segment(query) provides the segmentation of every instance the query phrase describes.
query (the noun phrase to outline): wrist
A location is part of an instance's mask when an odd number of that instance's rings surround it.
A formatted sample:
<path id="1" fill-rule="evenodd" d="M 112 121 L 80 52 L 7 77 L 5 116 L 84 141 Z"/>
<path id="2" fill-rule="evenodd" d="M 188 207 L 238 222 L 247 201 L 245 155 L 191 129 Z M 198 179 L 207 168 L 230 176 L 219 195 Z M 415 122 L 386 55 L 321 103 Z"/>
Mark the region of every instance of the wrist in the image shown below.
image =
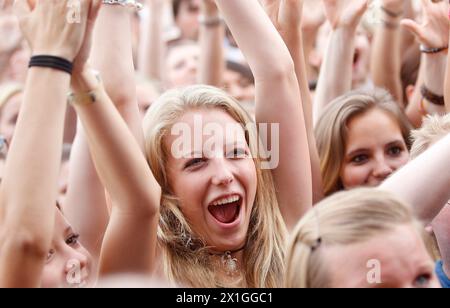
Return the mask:
<path id="1" fill-rule="evenodd" d="M 96 72 L 87 65 L 85 65 L 81 70 L 77 71 L 72 75 L 71 84 L 72 91 L 75 93 L 86 93 L 94 90 L 99 87 L 99 82 L 97 77 Z"/>

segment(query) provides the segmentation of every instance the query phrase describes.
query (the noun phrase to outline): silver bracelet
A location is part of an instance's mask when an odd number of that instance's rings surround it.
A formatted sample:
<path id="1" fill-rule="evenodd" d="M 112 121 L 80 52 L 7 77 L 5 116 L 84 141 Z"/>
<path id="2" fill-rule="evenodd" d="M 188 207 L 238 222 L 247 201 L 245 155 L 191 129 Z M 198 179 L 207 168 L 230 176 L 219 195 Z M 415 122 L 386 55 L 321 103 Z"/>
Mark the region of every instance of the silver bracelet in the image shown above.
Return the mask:
<path id="1" fill-rule="evenodd" d="M 126 7 L 132 8 L 137 10 L 138 11 L 142 9 L 143 7 L 143 5 L 136 0 L 102 0 L 103 4 L 110 5 L 120 5 Z"/>

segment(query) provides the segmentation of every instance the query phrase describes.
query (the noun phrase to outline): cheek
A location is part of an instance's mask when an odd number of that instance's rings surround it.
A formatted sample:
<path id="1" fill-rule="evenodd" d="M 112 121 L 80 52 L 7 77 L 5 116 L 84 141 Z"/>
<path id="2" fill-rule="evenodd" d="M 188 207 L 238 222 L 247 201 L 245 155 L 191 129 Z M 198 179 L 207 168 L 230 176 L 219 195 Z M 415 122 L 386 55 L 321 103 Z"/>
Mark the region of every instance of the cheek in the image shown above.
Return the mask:
<path id="1" fill-rule="evenodd" d="M 45 265 L 44 270 L 42 275 L 41 286 L 43 288 L 56 288 L 60 287 L 64 285 L 64 282 L 62 281 L 63 277 L 63 272 L 62 267 L 61 269 L 59 263 L 56 259 L 49 264 Z"/>
<path id="2" fill-rule="evenodd" d="M 362 165 L 358 166 L 355 166 L 348 164 L 343 167 L 341 174 L 341 180 L 343 184 L 345 189 L 353 188 L 357 186 L 360 186 L 365 183 L 370 173 L 370 166 L 367 164 Z"/>
<path id="3" fill-rule="evenodd" d="M 408 152 L 404 152 L 403 154 L 392 162 L 392 166 L 393 170 L 396 170 L 402 167 L 408 163 L 410 158 L 409 154 Z"/>

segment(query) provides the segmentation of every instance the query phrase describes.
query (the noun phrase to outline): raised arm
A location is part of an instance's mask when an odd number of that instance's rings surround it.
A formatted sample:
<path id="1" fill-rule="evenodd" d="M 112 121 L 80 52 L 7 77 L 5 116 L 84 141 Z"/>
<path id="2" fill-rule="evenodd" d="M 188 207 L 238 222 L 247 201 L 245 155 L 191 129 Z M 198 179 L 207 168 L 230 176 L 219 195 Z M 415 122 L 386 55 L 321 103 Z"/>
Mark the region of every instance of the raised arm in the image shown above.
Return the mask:
<path id="1" fill-rule="evenodd" d="M 357 28 L 362 17 L 367 8 L 368 0 L 323 0 L 328 21 L 331 25 L 332 29 L 327 48 L 321 68 L 314 102 L 314 121 L 318 120 L 324 108 L 333 100 L 351 90 L 352 84 L 352 66 L 355 49 L 355 37 Z"/>
<path id="2" fill-rule="evenodd" d="M 263 2 L 268 13 L 287 46 L 294 62 L 296 74 L 301 95 L 301 100 L 305 121 L 306 129 L 308 140 L 308 145 L 311 162 L 311 166 L 313 189 L 313 202 L 317 204 L 323 197 L 323 192 L 320 168 L 320 161 L 317 149 L 314 133 L 312 109 L 312 99 L 309 87 L 307 72 L 306 58 L 304 54 L 304 44 L 302 27 L 303 5 L 303 0 L 296 0 L 283 2 L 279 0 L 265 0 Z"/>
<path id="3" fill-rule="evenodd" d="M 400 27 L 400 21 L 404 13 L 405 7 L 405 0 L 382 0 L 382 20 L 376 29 L 372 47 L 371 64 L 371 74 L 374 84 L 378 87 L 387 89 L 393 96 L 398 103 L 403 107 L 403 95 L 401 79 L 402 30 Z"/>
<path id="4" fill-rule="evenodd" d="M 201 8 L 202 12 L 202 19 L 200 23 L 200 31 L 199 42 L 201 50 L 199 72 L 199 83 L 220 87 L 223 85 L 223 76 L 225 69 L 225 61 L 223 43 L 224 45 L 225 26 L 220 17 L 219 12 L 214 0 L 202 0 Z"/>
<path id="5" fill-rule="evenodd" d="M 140 117 L 136 99 L 136 91 L 134 79 L 134 69 L 132 57 L 131 39 L 130 10 L 118 5 L 103 5 L 98 18 L 94 32 L 93 48 L 90 60 L 95 69 L 101 73 L 106 91 L 111 98 L 120 114 L 125 120 L 139 144 L 143 144 L 143 135 Z M 82 243 L 91 251 L 95 261 L 98 261 L 101 245 L 109 218 L 109 214 L 107 210 L 104 188 L 100 181 L 88 148 L 85 133 L 82 127 L 78 127 L 70 163 L 70 173 L 66 203 L 64 207 L 66 215 L 79 232 Z"/>
<path id="6" fill-rule="evenodd" d="M 15 136 L 10 149 L 0 193 L 0 287 L 38 287 L 53 236 L 57 194 L 57 183 L 62 151 L 64 120 L 66 108 L 66 96 L 69 89 L 70 77 L 68 73 L 49 68 L 33 67 L 28 72 L 22 108 L 15 132 Z M 16 11 L 20 21 L 22 30 L 30 44 L 34 55 L 49 55 L 61 57 L 69 61 L 73 61 L 81 46 L 88 12 L 90 11 L 90 1 L 81 1 L 80 23 L 67 23 L 66 18 L 68 1 L 39 1 L 34 9 L 30 7 L 27 0 L 17 0 Z"/>
<path id="7" fill-rule="evenodd" d="M 75 93 L 81 94 L 95 91 L 97 101 L 90 104 L 75 104 L 76 110 L 84 126 L 89 147 L 99 176 L 111 199 L 112 207 L 110 219 L 102 246 L 100 258 L 100 275 L 132 272 L 137 273 L 151 273 L 155 260 L 156 237 L 159 215 L 160 189 L 149 168 L 139 145 L 100 83 L 96 79 L 91 70 L 86 68 L 76 76 L 72 84 Z"/>
<path id="8" fill-rule="evenodd" d="M 311 208 L 312 200 L 311 166 L 308 147 L 308 142 L 303 113 L 301 106 L 301 98 L 293 62 L 289 52 L 286 46 L 257 0 L 218 0 L 216 1 L 240 48 L 243 52 L 251 68 L 255 78 L 256 92 L 256 115 L 257 123 L 276 123 L 280 125 L 279 136 L 271 135 L 262 137 L 263 141 L 268 140 L 269 145 L 278 138 L 279 142 L 279 162 L 272 171 L 274 177 L 280 209 L 288 228 L 292 228 L 304 213 Z M 271 48 L 260 48 L 261 44 Z"/>
<path id="9" fill-rule="evenodd" d="M 162 82 L 164 69 L 164 55 L 166 47 L 163 37 L 163 20 L 165 4 L 166 0 L 146 0 L 146 10 L 148 10 L 148 17 L 144 22 L 144 26 L 142 32 L 142 41 L 139 54 L 139 71 L 146 77 L 156 81 Z"/>
<path id="10" fill-rule="evenodd" d="M 450 113 L 450 61 L 447 61 L 446 71 L 445 84 L 445 101 L 446 109 L 447 113 Z M 450 8 L 449 10 L 449 20 L 450 18 Z M 448 25 L 450 29 L 450 21 L 448 24 Z M 450 36 L 450 32 L 449 30 L 449 34 Z M 450 37 L 449 40 L 450 42 Z"/>
<path id="11" fill-rule="evenodd" d="M 388 190 L 396 194 L 409 204 L 411 204 L 418 217 L 427 224 L 431 222 L 439 213 L 443 207 L 450 199 L 450 134 L 449 134 L 421 155 L 409 163 L 386 180 L 379 188 Z"/>
<path id="12" fill-rule="evenodd" d="M 422 54 L 423 67 L 422 65 L 423 81 L 418 86 L 416 90 L 415 100 L 409 106 L 407 112 L 410 115 L 416 113 L 428 114 L 445 113 L 444 105 L 440 106 L 423 97 L 421 93 L 423 85 L 430 92 L 437 96 L 444 96 L 445 71 L 447 58 L 449 39 L 448 12 L 449 4 L 445 1 L 439 2 L 423 1 L 424 21 L 420 24 L 412 20 L 404 20 L 402 23 L 405 28 L 415 35 L 421 44 L 423 49 L 429 51 Z M 421 121 L 416 123 L 416 127 L 421 125 Z M 438 51 L 434 53 L 433 49 Z"/>

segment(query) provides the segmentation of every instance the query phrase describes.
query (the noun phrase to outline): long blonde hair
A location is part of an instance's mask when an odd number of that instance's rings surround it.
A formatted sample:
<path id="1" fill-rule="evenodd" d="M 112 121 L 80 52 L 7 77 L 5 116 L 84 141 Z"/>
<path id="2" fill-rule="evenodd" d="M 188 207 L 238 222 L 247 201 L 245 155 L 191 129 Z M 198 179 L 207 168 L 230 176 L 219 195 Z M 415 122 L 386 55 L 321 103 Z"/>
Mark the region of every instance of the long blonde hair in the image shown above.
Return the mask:
<path id="1" fill-rule="evenodd" d="M 185 88 L 168 91 L 163 95 L 152 105 L 144 119 L 144 127 L 146 154 L 150 167 L 156 179 L 162 188 L 161 210 L 158 234 L 159 242 L 163 248 L 164 260 L 164 268 L 169 280 L 195 287 L 215 287 L 222 286 L 215 276 L 215 271 L 209 259 L 205 244 L 201 239 L 196 237 L 180 209 L 176 198 L 170 190 L 170 185 L 167 173 L 167 160 L 170 155 L 164 145 L 164 138 L 170 134 L 170 129 L 185 112 L 208 108 L 220 109 L 228 114 L 244 128 L 247 141 L 253 157 L 257 157 L 257 136 L 256 131 L 248 129 L 251 119 L 238 102 L 221 90 L 207 86 L 192 86 Z M 257 177 L 257 188 L 255 200 L 251 215 L 249 228 L 247 236 L 247 245 L 244 251 L 244 263 L 242 267 L 245 273 L 245 279 L 248 287 L 278 287 L 282 285 L 284 270 L 284 242 L 286 230 L 279 210 L 270 170 L 262 170 L 260 158 L 254 159 Z"/>
<path id="2" fill-rule="evenodd" d="M 330 287 L 330 276 L 323 253 L 325 247 L 357 244 L 361 243 L 385 233 L 393 231 L 399 226 L 410 225 L 414 227 L 421 236 L 425 236 L 424 228 L 419 221 L 414 218 L 411 210 L 391 194 L 374 188 L 360 188 L 349 191 L 340 192 L 324 200 L 302 218 L 292 235 L 287 253 L 285 286 L 299 288 L 321 288 Z"/>
<path id="3" fill-rule="evenodd" d="M 410 133 L 412 126 L 400 108 L 393 100 L 392 96 L 386 90 L 377 89 L 372 91 L 361 90 L 353 91 L 336 99 L 325 109 L 318 122 L 315 129 L 315 134 L 320 160 L 321 170 L 325 195 L 328 196 L 335 192 L 342 190 L 343 188 L 340 178 L 340 172 L 344 159 L 348 133 L 347 128 L 348 122 L 357 115 L 361 115 L 371 110 L 376 108 L 386 112 L 396 118 L 400 127 L 403 137 L 409 149 L 410 145 Z"/>

